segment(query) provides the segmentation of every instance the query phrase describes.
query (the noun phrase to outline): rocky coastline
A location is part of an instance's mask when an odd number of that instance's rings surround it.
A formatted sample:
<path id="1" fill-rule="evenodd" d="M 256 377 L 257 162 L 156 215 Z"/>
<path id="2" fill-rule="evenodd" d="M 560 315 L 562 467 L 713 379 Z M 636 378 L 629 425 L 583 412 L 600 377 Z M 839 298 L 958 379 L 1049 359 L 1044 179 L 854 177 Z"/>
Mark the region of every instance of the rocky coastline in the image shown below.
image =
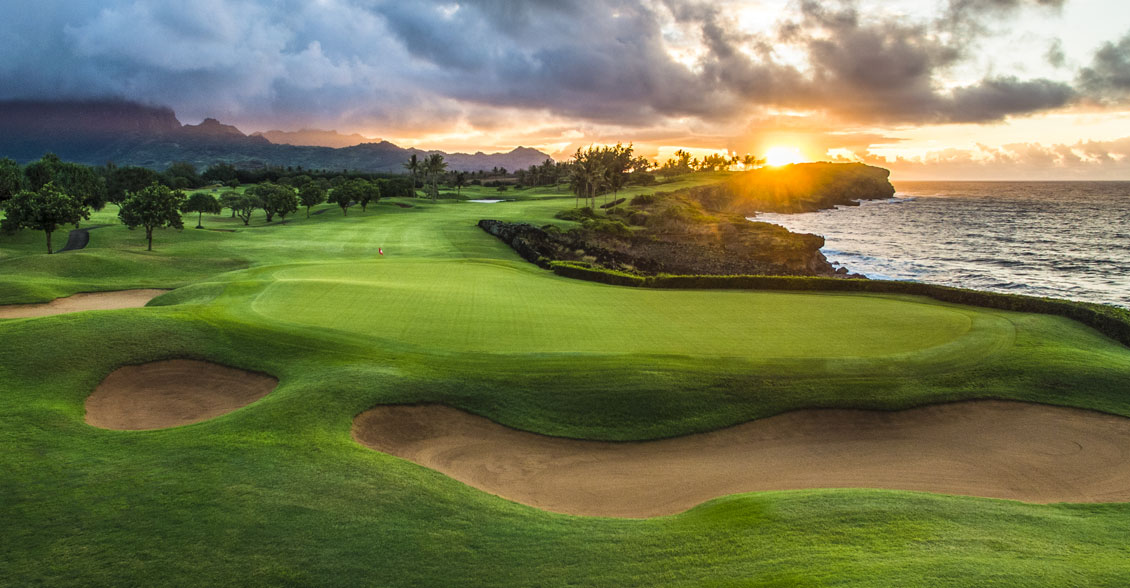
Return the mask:
<path id="1" fill-rule="evenodd" d="M 773 168 L 764 168 L 736 175 L 721 183 L 684 190 L 685 195 L 699 202 L 708 210 L 738 214 L 748 218 L 759 212 L 792 213 L 812 212 L 843 206 L 858 206 L 860 201 L 893 198 L 895 190 L 889 179 L 890 172 L 886 169 L 862 164 L 806 163 Z"/>
<path id="2" fill-rule="evenodd" d="M 581 208 L 560 212 L 557 218 L 578 223 L 565 229 L 556 225 L 537 226 L 493 220 L 480 220 L 479 227 L 513 247 L 523 258 L 547 268 L 554 261 L 580 262 L 595 267 L 640 275 L 676 274 L 689 275 L 777 275 L 863 278 L 829 262 L 821 252 L 825 240 L 819 235 L 793 233 L 778 225 L 747 220 L 759 211 L 802 212 L 853 204 L 864 199 L 890 198 L 894 193 L 888 170 L 859 164 L 820 164 L 796 165 L 737 174 L 722 183 L 686 189 L 674 192 L 639 195 L 630 200 L 618 199 L 596 208 Z"/>

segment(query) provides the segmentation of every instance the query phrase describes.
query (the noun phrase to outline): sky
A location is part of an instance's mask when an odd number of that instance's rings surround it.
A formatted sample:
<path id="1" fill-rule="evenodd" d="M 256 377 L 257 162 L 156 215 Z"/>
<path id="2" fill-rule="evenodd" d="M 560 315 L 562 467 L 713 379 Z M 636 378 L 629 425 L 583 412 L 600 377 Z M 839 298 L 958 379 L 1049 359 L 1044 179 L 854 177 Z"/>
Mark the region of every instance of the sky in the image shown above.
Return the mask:
<path id="1" fill-rule="evenodd" d="M 677 148 L 738 153 L 793 152 L 808 160 L 861 161 L 890 168 L 895 179 L 1130 179 L 1130 11 L 1123 0 L 842 0 L 817 2 L 809 0 L 401 0 L 193 0 L 9 0 L 0 23 L 0 99 L 119 98 L 172 107 L 186 124 L 212 116 L 248 132 L 316 128 L 383 138 L 403 146 L 489 152 L 530 145 L 564 160 L 579 146 L 630 141 L 643 154 L 664 159 Z"/>

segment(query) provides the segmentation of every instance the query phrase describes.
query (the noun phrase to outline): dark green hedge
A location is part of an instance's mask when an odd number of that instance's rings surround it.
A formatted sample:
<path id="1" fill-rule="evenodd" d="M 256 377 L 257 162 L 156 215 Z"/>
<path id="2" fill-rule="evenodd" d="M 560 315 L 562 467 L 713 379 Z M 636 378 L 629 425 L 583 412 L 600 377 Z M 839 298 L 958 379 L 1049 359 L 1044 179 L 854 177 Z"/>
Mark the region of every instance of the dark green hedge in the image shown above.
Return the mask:
<path id="1" fill-rule="evenodd" d="M 554 262 L 550 265 L 555 273 L 568 277 L 616 285 L 643 287 L 682 289 L 741 289 L 764 290 L 863 292 L 927 296 L 940 301 L 988 308 L 1063 316 L 1087 325 L 1125 345 L 1130 346 L 1130 310 L 1113 306 L 1057 299 L 988 292 L 915 282 L 792 276 L 737 276 L 663 275 L 647 277 L 597 268 L 573 262 Z"/>
<path id="2" fill-rule="evenodd" d="M 551 261 L 550 268 L 556 274 L 566 277 L 614 285 L 637 287 L 646 285 L 647 278 L 633 274 L 600 268 L 594 268 L 582 262 L 558 261 Z"/>

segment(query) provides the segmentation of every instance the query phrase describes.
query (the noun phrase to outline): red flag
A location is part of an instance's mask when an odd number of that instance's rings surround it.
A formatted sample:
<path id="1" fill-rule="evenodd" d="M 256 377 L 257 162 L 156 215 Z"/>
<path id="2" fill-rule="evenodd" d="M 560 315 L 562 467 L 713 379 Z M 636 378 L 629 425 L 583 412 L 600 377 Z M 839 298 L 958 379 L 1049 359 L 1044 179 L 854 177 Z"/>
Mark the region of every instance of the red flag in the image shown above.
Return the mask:
<path id="1" fill-rule="evenodd" d="M 383 256 L 384 255 L 383 250 L 383 248 L 378 248 L 378 250 L 379 254 Z"/>

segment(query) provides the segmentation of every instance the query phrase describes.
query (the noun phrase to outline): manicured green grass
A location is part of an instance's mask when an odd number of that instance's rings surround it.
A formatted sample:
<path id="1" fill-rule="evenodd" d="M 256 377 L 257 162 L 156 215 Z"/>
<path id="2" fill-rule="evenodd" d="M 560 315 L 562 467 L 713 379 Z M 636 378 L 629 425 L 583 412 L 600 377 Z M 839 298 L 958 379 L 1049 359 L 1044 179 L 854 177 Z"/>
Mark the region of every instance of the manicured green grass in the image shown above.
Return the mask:
<path id="1" fill-rule="evenodd" d="M 349 438 L 352 417 L 379 403 L 444 402 L 522 429 L 581 438 L 648 439 L 704 431 L 807 406 L 851 406 L 891 409 L 964 398 L 997 397 L 1092 408 L 1130 416 L 1130 349 L 1064 318 L 962 307 L 911 297 L 784 293 L 638 290 L 567 280 L 530 265 L 474 225 L 481 217 L 547 223 L 573 200 L 548 190 L 500 204 L 405 200 L 413 209 L 385 203 L 343 216 L 335 206 L 307 220 L 301 211 L 282 225 L 206 216 L 204 226 L 236 231 L 158 231 L 153 253 L 145 253 L 143 235 L 117 226 L 94 230 L 89 249 L 49 257 L 40 253 L 42 235 L 0 236 L 0 302 L 32 301 L 83 290 L 184 285 L 147 308 L 0 321 L 0 585 L 248 585 L 863 586 L 1118 586 L 1130 584 L 1130 505 L 1035 505 L 984 499 L 883 491 L 841 490 L 766 493 L 720 498 L 678 516 L 639 521 L 569 517 L 506 502 L 408 462 L 363 448 Z M 115 433 L 83 424 L 83 401 L 98 381 L 119 365 L 188 356 L 275 374 L 280 388 L 254 405 L 204 423 L 160 431 Z M 90 221 L 108 223 L 112 208 Z"/>
<path id="2" fill-rule="evenodd" d="M 435 263 L 385 261 L 365 263 L 304 265 L 271 270 L 271 284 L 256 296 L 250 307 L 265 319 L 350 331 L 392 341 L 417 341 L 423 349 L 466 352 L 518 353 L 524 352 L 637 353 L 753 357 L 857 357 L 910 352 L 947 343 L 969 332 L 972 320 L 968 314 L 938 306 L 876 297 L 734 292 L 686 291 L 669 292 L 620 288 L 559 278 L 529 265 L 493 262 L 445 264 L 439 272 Z"/>

